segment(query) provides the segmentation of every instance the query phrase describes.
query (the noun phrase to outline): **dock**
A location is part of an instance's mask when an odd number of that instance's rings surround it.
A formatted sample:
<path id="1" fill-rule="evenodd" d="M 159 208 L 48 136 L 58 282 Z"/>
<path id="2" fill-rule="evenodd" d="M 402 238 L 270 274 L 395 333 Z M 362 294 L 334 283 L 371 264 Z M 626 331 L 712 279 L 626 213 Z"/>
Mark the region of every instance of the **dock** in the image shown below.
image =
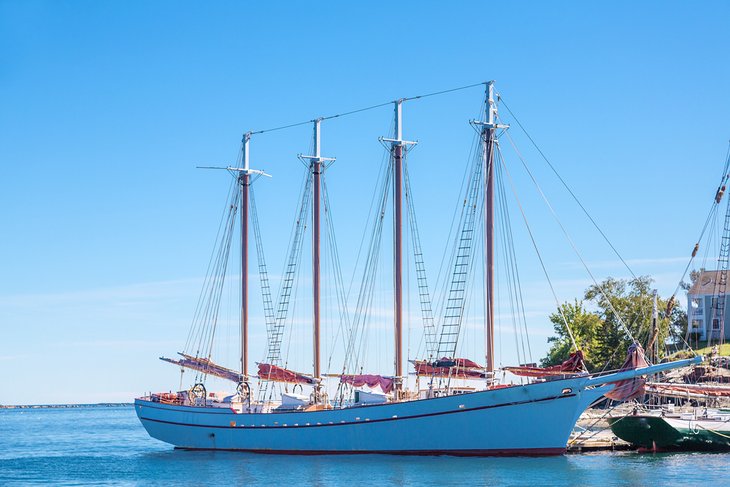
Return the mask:
<path id="1" fill-rule="evenodd" d="M 591 410 L 587 410 L 578 421 L 570 438 L 567 445 L 567 453 L 575 454 L 588 452 L 611 451 L 626 451 L 636 449 L 631 444 L 615 436 L 611 430 L 606 419 L 601 411 Z"/>

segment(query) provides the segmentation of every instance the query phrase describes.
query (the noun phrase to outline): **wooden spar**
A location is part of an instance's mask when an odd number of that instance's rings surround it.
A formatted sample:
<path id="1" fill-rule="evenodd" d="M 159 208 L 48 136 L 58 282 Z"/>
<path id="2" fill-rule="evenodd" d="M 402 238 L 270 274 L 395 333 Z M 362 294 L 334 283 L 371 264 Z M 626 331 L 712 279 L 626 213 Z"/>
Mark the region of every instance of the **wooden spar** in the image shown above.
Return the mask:
<path id="1" fill-rule="evenodd" d="M 243 137 L 243 168 L 237 168 L 227 167 L 229 171 L 238 173 L 238 180 L 240 185 L 241 195 L 241 306 L 241 369 L 243 381 L 248 382 L 248 309 L 249 305 L 248 296 L 248 238 L 249 200 L 250 186 L 252 182 L 251 175 L 271 177 L 263 171 L 250 169 L 249 150 L 251 132 L 246 132 Z"/>
<path id="2" fill-rule="evenodd" d="M 240 174 L 241 194 L 241 245 L 242 253 L 241 260 L 242 302 L 241 317 L 241 328 L 242 372 L 243 380 L 246 381 L 248 376 L 248 225 L 250 175 L 244 172 Z"/>
<path id="3" fill-rule="evenodd" d="M 313 175 L 312 234 L 312 249 L 313 325 L 313 360 L 314 378 L 321 379 L 320 342 L 320 325 L 321 315 L 320 311 L 321 289 L 321 260 L 320 256 L 321 242 L 321 177 L 325 167 L 324 162 L 332 162 L 336 159 L 321 156 L 321 141 L 320 136 L 321 118 L 314 120 L 314 155 L 299 155 L 300 159 L 309 161 L 309 168 Z M 319 402 L 319 381 L 315 387 L 315 402 Z"/>
<path id="4" fill-rule="evenodd" d="M 311 167 L 313 175 L 313 210 L 312 251 L 313 281 L 313 355 L 314 377 L 320 379 L 320 203 L 321 199 L 320 194 L 320 177 L 321 173 L 320 146 L 320 119 L 314 121 L 314 158 L 311 163 Z"/>
<path id="5" fill-rule="evenodd" d="M 383 138 L 379 140 L 391 143 L 391 152 L 393 159 L 394 193 L 394 319 L 394 353 L 395 391 L 396 397 L 400 397 L 402 389 L 404 376 L 403 371 L 402 348 L 403 322 L 403 289 L 402 252 L 403 168 L 404 147 L 415 142 L 406 141 L 402 139 L 402 104 L 404 99 L 394 101 L 395 129 L 393 139 Z"/>
<path id="6" fill-rule="evenodd" d="M 654 290 L 653 295 L 653 308 L 652 313 L 651 332 L 649 345 L 650 359 L 651 363 L 653 364 L 658 362 L 658 339 L 657 341 L 658 333 L 658 297 L 657 292 L 658 291 Z"/>
<path id="7" fill-rule="evenodd" d="M 402 324 L 403 314 L 402 291 L 402 156 L 403 146 L 399 144 L 394 146 L 393 150 L 394 156 L 394 217 L 395 221 L 394 225 L 394 264 L 395 268 L 394 283 L 395 287 L 394 292 L 394 300 L 395 312 L 394 323 L 395 339 L 394 343 L 395 347 L 395 374 L 397 378 L 403 378 L 402 349 Z"/>
<path id="8" fill-rule="evenodd" d="M 485 333 L 486 369 L 490 374 L 494 369 L 494 180 L 492 134 L 494 129 L 485 129 L 485 143 L 484 168 L 486 187 L 486 192 L 484 204 L 485 216 L 485 288 Z"/>
<path id="9" fill-rule="evenodd" d="M 484 322 L 485 332 L 485 354 L 487 375 L 491 376 L 494 371 L 494 300 L 496 292 L 494 280 L 494 255 L 495 251 L 494 238 L 494 180 L 495 176 L 494 165 L 496 137 L 496 129 L 509 129 L 508 125 L 498 124 L 496 119 L 497 107 L 494 97 L 494 81 L 488 81 L 486 85 L 487 102 L 486 107 L 486 122 L 476 121 L 472 122 L 482 127 L 481 131 L 483 144 L 482 156 L 485 194 L 484 199 L 484 223 L 485 227 L 484 236 L 484 274 L 485 282 L 484 286 L 485 312 Z"/>
<path id="10" fill-rule="evenodd" d="M 239 175 L 239 179 L 241 187 L 241 285 L 242 292 L 241 301 L 241 368 L 243 380 L 246 383 L 248 376 L 248 230 L 249 196 L 250 176 L 249 171 L 249 151 L 250 133 L 246 133 L 243 140 L 244 144 L 243 155 L 244 170 Z"/>
<path id="11" fill-rule="evenodd" d="M 239 186 L 241 199 L 240 204 L 241 239 L 241 314 L 240 318 L 241 334 L 240 366 L 242 381 L 248 382 L 248 261 L 248 233 L 250 186 L 254 180 L 250 175 L 272 177 L 263 171 L 250 169 L 249 158 L 249 146 L 252 133 L 247 131 L 243 136 L 242 143 L 242 159 L 243 167 L 218 167 L 206 166 L 200 168 L 209 169 L 223 169 L 234 175 Z"/>
<path id="12" fill-rule="evenodd" d="M 394 360 L 396 383 L 396 396 L 400 393 L 402 386 L 403 371 L 402 356 L 402 321 L 403 315 L 402 304 L 402 170 L 403 156 L 402 133 L 402 100 L 397 100 L 395 104 L 395 140 L 392 146 L 394 165 L 394 336 Z"/>
<path id="13" fill-rule="evenodd" d="M 483 138 L 484 142 L 483 157 L 484 172 L 486 192 L 484 202 L 485 226 L 485 326 L 485 342 L 486 370 L 489 375 L 494 372 L 494 164 L 494 114 L 492 110 L 493 104 L 493 82 L 487 83 L 487 116 L 488 124 L 483 127 Z"/>

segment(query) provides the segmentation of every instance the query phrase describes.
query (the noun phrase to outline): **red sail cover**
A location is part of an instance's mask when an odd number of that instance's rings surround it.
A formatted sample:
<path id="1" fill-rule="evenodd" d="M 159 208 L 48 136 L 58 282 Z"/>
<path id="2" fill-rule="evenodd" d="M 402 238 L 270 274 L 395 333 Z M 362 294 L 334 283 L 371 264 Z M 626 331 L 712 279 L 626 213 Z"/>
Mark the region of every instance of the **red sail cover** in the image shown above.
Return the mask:
<path id="1" fill-rule="evenodd" d="M 543 377 L 570 374 L 584 371 L 583 363 L 584 359 L 583 352 L 579 350 L 570 354 L 569 358 L 559 365 L 552 366 L 543 368 L 522 366 L 518 367 L 504 367 L 504 370 L 518 376 L 535 377 Z"/>
<path id="2" fill-rule="evenodd" d="M 614 388 L 604 395 L 608 398 L 619 401 L 625 401 L 643 395 L 645 392 L 646 377 L 634 377 L 634 378 L 616 382 Z M 646 361 L 643 348 L 637 343 L 634 343 L 629 347 L 627 359 L 619 371 L 631 370 L 633 369 L 647 367 L 648 365 Z"/>
<path id="3" fill-rule="evenodd" d="M 459 379 L 480 379 L 486 377 L 483 367 L 468 359 L 459 358 L 453 359 L 443 358 L 432 364 L 425 361 L 413 361 L 416 370 L 416 374 L 420 376 L 441 377 L 449 377 Z"/>
<path id="4" fill-rule="evenodd" d="M 160 356 L 161 360 L 177 365 L 204 373 L 205 374 L 229 380 L 237 383 L 242 382 L 243 378 L 241 373 L 224 367 L 217 364 L 208 359 L 188 355 L 183 353 L 178 354 L 184 358 L 177 360 Z"/>
<path id="5" fill-rule="evenodd" d="M 312 377 L 270 364 L 260 363 L 258 365 L 258 377 L 263 380 L 267 380 L 279 382 L 306 384 L 314 384 L 318 383 L 318 380 Z"/>
<path id="6" fill-rule="evenodd" d="M 682 394 L 687 393 L 704 395 L 716 397 L 730 397 L 730 387 L 726 386 L 701 385 L 697 384 L 684 384 L 662 383 L 647 383 L 650 392 Z"/>
<path id="7" fill-rule="evenodd" d="M 377 375 L 363 374 L 358 375 L 344 375 L 340 376 L 341 382 L 349 384 L 355 387 L 367 386 L 373 388 L 379 386 L 384 393 L 388 393 L 392 392 L 394 385 L 394 378 Z"/>

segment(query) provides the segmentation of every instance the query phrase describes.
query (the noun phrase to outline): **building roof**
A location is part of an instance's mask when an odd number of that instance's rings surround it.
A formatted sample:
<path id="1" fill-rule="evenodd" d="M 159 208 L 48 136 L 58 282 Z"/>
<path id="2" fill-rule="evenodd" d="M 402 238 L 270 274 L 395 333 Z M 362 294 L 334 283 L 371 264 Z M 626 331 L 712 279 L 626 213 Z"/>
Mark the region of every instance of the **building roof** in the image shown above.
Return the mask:
<path id="1" fill-rule="evenodd" d="M 702 271 L 699 277 L 693 284 L 688 292 L 691 295 L 711 295 L 719 293 L 719 280 L 721 271 L 714 270 L 710 271 Z M 730 271 L 727 276 L 730 277 Z"/>

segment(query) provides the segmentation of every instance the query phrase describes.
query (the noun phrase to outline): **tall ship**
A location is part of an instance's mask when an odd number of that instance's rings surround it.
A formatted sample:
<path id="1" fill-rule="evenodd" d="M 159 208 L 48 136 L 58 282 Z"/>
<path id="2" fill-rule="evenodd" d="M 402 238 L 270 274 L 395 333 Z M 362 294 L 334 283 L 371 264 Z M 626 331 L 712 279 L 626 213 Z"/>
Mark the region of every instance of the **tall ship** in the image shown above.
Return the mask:
<path id="1" fill-rule="evenodd" d="M 272 297 L 252 185 L 265 172 L 250 168 L 250 138 L 262 132 L 247 132 L 243 138 L 239 165 L 222 167 L 235 176 L 230 201 L 219 232 L 219 248 L 213 254 L 186 346 L 177 358 L 161 358 L 197 375 L 192 387 L 175 392 L 150 393 L 135 400 L 135 410 L 144 428 L 154 438 L 183 449 L 227 450 L 287 454 L 345 454 L 368 453 L 427 455 L 562 455 L 570 434 L 583 411 L 606 394 L 615 399 L 634 397 L 643 386 L 643 377 L 702 361 L 700 357 L 653 365 L 644 361 L 642 348 L 635 343 L 623 369 L 597 374 L 587 373 L 577 343 L 564 364 L 546 368 L 526 361 L 513 367 L 499 367 L 495 360 L 496 242 L 495 233 L 510 237 L 512 228 L 497 219 L 505 192 L 497 183 L 509 180 L 498 142 L 510 127 L 500 120 L 494 82 L 487 82 L 480 118 L 470 122 L 475 131 L 472 163 L 467 169 L 454 226 L 439 307 L 432 306 L 415 216 L 406 159 L 415 142 L 403 138 L 403 106 L 407 101 L 457 90 L 394 100 L 393 134 L 378 140 L 386 148 L 385 163 L 373 200 L 371 235 L 367 242 L 356 304 L 349 305 L 338 267 L 326 277 L 334 282 L 339 305 L 337 333 L 342 344 L 342 364 L 334 367 L 322 360 L 322 241 L 335 242 L 332 233 L 322 232 L 323 220 L 330 218 L 325 172 L 335 160 L 321 155 L 322 122 L 342 115 L 314 119 L 311 153 L 298 155 L 307 169 L 276 303 Z M 363 341 L 371 323 L 372 306 L 386 210 L 392 212 L 392 374 L 367 373 Z M 311 317 L 312 371 L 305 373 L 290 368 L 281 347 L 286 338 L 294 285 L 308 226 L 311 230 Z M 222 291 L 237 221 L 240 225 L 240 367 L 225 367 L 215 360 L 213 349 Z M 408 271 L 403 254 L 411 250 L 425 346 L 421 356 L 403 358 L 406 311 Z M 460 356 L 469 301 L 482 303 L 484 365 Z M 252 325 L 249 321 L 249 277 L 259 276 L 265 320 Z M 267 333 L 266 358 L 250 371 L 249 334 L 252 326 Z M 504 244 L 511 294 L 520 292 L 519 277 L 513 251 Z M 235 384 L 235 393 L 209 392 L 205 382 L 213 377 Z M 252 273 L 249 263 L 249 242 L 251 229 L 259 266 Z M 525 304 L 516 297 L 516 314 Z M 339 262 L 336 252 L 329 262 Z M 484 289 L 475 298 L 474 288 Z"/>

